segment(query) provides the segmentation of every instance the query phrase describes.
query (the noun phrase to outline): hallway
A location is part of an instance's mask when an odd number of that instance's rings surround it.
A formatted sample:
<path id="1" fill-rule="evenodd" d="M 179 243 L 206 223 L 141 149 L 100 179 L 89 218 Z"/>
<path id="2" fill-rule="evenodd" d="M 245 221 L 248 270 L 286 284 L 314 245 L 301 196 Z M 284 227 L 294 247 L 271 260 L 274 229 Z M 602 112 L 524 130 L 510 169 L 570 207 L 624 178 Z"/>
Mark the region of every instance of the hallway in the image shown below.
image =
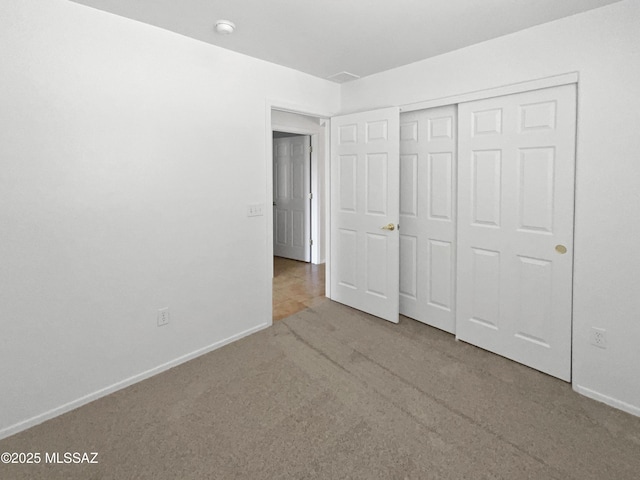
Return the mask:
<path id="1" fill-rule="evenodd" d="M 325 264 L 316 265 L 311 263 L 301 262 L 280 257 L 274 257 L 273 300 L 273 320 L 277 321 L 285 318 L 309 307 L 316 306 L 325 300 Z"/>

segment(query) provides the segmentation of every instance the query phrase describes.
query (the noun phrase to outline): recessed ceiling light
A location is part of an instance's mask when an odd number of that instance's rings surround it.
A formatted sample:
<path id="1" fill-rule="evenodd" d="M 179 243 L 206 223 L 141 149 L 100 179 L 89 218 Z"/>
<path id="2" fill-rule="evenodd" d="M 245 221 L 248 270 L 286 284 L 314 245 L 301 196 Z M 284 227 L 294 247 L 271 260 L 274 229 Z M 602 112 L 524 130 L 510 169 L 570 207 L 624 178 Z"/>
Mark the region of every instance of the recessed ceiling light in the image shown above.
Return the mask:
<path id="1" fill-rule="evenodd" d="M 232 22 L 228 20 L 218 20 L 215 25 L 215 29 L 217 33 L 224 35 L 227 35 L 233 33 L 235 29 L 235 24 Z"/>

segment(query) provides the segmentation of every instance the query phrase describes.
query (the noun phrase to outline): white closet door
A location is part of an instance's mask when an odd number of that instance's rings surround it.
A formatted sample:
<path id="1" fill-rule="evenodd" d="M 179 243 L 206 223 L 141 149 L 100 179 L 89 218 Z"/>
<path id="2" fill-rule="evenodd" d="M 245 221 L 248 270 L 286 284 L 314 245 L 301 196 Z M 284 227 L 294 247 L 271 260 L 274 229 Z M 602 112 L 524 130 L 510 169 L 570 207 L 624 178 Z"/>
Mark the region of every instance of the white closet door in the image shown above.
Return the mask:
<path id="1" fill-rule="evenodd" d="M 399 108 L 389 108 L 373 111 L 331 118 L 331 253 L 330 258 L 331 280 L 331 299 L 396 323 L 399 315 L 398 295 L 399 285 L 399 239 L 397 227 L 399 215 Z"/>
<path id="2" fill-rule="evenodd" d="M 400 117 L 400 313 L 451 333 L 455 333 L 455 310 L 456 184 L 456 105 L 404 113 Z"/>
<path id="3" fill-rule="evenodd" d="M 567 381 L 571 379 L 571 340 L 576 94 L 574 84 L 466 103 L 459 105 L 459 186 L 457 278 L 457 314 L 456 333 L 458 338 Z"/>
<path id="4" fill-rule="evenodd" d="M 288 137 L 273 139 L 274 157 L 274 229 L 274 241 L 273 245 L 274 255 L 301 261 L 310 262 L 310 137 L 305 136 Z"/>

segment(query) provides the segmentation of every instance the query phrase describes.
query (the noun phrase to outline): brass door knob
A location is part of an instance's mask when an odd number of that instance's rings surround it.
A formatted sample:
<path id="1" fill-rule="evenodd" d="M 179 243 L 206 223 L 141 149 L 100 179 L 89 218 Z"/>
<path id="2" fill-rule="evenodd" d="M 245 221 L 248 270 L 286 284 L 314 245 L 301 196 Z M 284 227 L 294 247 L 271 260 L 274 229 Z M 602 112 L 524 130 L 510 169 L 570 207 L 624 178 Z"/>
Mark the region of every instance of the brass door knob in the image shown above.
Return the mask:
<path id="1" fill-rule="evenodd" d="M 381 229 L 392 231 L 395 230 L 395 225 L 393 223 L 389 223 L 388 225 L 381 227 Z"/>
<path id="2" fill-rule="evenodd" d="M 556 245 L 555 249 L 558 253 L 563 254 L 564 254 L 567 252 L 567 248 L 563 245 Z"/>

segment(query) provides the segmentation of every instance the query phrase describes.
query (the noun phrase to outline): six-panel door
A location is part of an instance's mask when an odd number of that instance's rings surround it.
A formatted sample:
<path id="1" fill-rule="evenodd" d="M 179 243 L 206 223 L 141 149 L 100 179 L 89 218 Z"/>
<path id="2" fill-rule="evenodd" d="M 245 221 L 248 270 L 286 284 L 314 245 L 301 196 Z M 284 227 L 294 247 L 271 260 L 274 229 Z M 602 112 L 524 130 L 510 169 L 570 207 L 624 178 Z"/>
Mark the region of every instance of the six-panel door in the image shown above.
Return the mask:
<path id="1" fill-rule="evenodd" d="M 459 197 L 457 276 L 457 318 L 456 333 L 458 338 L 567 381 L 571 378 L 571 329 L 575 138 L 575 86 L 569 85 L 459 104 Z"/>
<path id="2" fill-rule="evenodd" d="M 397 227 L 399 214 L 399 108 L 389 108 L 375 111 L 332 118 L 331 193 L 331 298 L 337 301 L 393 322 L 398 322 L 399 256 L 399 239 Z"/>
<path id="3" fill-rule="evenodd" d="M 293 136 L 291 137 L 277 138 L 273 140 L 274 158 L 273 176 L 274 180 L 274 204 L 273 225 L 274 238 L 273 245 L 274 255 L 306 262 L 310 262 L 310 202 L 309 198 L 310 186 L 310 136 Z"/>
<path id="4" fill-rule="evenodd" d="M 440 107 L 400 114 L 400 313 L 451 333 L 455 333 L 455 269 L 456 175 L 456 105 Z"/>

